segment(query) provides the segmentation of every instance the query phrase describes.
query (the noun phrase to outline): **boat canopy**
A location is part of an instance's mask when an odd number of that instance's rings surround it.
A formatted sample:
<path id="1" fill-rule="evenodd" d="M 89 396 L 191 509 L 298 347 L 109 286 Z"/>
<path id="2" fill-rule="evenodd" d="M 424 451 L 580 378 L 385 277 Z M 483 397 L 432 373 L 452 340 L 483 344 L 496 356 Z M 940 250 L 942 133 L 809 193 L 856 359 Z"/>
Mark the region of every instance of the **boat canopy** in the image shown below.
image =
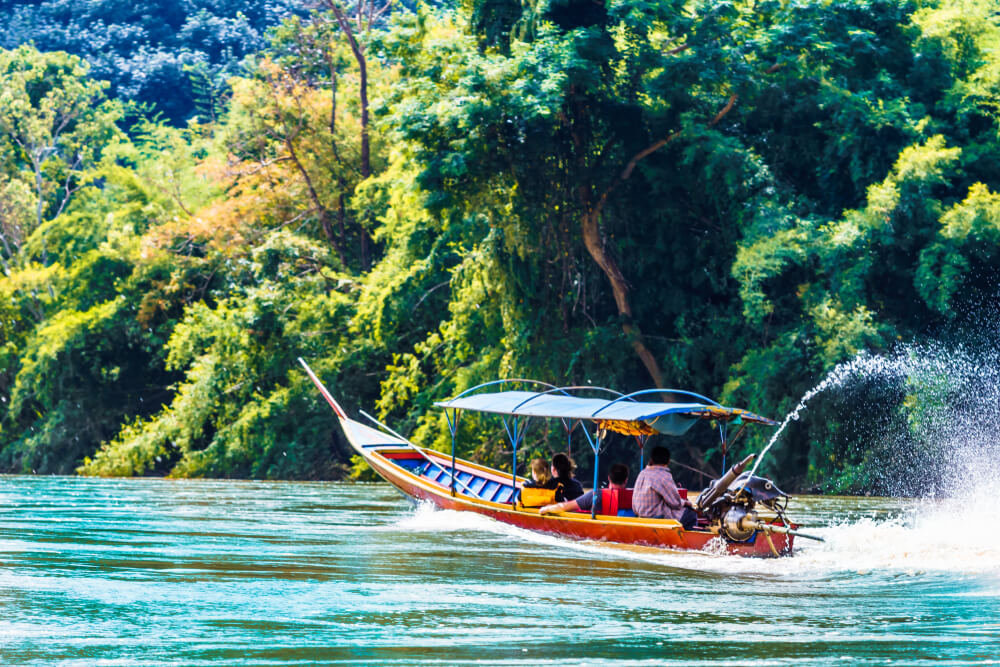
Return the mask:
<path id="1" fill-rule="evenodd" d="M 592 421 L 601 429 L 631 435 L 651 435 L 659 433 L 671 435 L 684 435 L 698 420 L 706 419 L 739 424 L 749 422 L 773 425 L 778 423 L 742 409 L 725 407 L 709 402 L 687 402 L 679 403 L 637 400 L 630 395 L 620 395 L 612 399 L 579 397 L 550 390 L 543 392 L 521 391 L 506 391 L 459 396 L 450 400 L 434 403 L 438 407 L 455 410 L 467 410 L 522 417 L 558 418 L 573 421 Z M 649 390 L 641 393 L 655 393 L 661 390 Z M 679 393 L 663 390 L 664 394 Z"/>

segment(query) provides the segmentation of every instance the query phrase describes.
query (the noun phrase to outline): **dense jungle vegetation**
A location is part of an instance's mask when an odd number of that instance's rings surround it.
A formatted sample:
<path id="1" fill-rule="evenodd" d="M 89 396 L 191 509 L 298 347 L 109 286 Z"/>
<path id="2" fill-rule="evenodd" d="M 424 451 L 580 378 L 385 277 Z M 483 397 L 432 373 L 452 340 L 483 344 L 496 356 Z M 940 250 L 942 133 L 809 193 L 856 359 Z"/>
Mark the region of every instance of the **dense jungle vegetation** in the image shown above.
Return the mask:
<path id="1" fill-rule="evenodd" d="M 15 472 L 329 479 L 354 472 L 331 415 L 295 361 L 304 356 L 349 409 L 372 408 L 415 441 L 448 449 L 446 418 L 430 404 L 480 382 L 509 376 L 635 390 L 655 385 L 691 389 L 780 419 L 832 366 L 865 350 L 878 353 L 948 323 L 974 298 L 995 294 L 1000 257 L 1000 3 L 986 0 L 701 1 L 470 0 L 453 7 L 281 2 L 50 2 L 4 5 L 7 30 L 0 55 L 0 469 Z M 920 417 L 921 392 L 941 379 L 908 378 L 873 407 L 864 397 L 844 398 L 792 425 L 763 468 L 792 488 L 880 492 L 886 445 L 845 415 L 861 410 L 904 429 Z M 463 454 L 504 467 L 510 462 L 497 422 L 469 417 L 461 422 Z M 720 453 L 706 427 L 671 445 L 680 462 L 715 475 Z M 528 449 L 543 453 L 566 445 L 562 427 L 529 431 Z M 739 443 L 741 451 L 757 450 L 769 435 L 760 430 Z M 624 440 L 611 443 L 613 458 L 632 455 Z"/>
<path id="2" fill-rule="evenodd" d="M 0 35 L 0 48 L 12 49 L 27 43 L 44 52 L 62 51 L 79 56 L 89 64 L 89 77 L 109 83 L 108 94 L 137 104 L 180 126 L 188 119 L 217 122 L 225 98 L 227 78 L 243 72 L 240 60 L 267 47 L 266 30 L 289 16 L 306 13 L 306 0 L 271 0 L 251 3 L 244 0 L 173 0 L 13 0 L 0 5 L 5 30 Z"/>

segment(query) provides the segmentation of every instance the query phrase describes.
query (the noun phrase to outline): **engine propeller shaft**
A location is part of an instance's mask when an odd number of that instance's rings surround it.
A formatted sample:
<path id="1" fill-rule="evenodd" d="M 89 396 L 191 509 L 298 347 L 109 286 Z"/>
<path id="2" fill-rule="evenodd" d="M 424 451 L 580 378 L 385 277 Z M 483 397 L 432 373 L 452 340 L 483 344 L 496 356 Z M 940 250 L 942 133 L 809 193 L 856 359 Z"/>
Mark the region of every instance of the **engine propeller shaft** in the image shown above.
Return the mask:
<path id="1" fill-rule="evenodd" d="M 767 532 L 787 534 L 794 536 L 818 541 L 825 542 L 825 539 L 820 537 L 802 533 L 788 527 L 766 523 L 762 521 L 752 521 L 745 519 L 741 522 L 743 527 Z"/>

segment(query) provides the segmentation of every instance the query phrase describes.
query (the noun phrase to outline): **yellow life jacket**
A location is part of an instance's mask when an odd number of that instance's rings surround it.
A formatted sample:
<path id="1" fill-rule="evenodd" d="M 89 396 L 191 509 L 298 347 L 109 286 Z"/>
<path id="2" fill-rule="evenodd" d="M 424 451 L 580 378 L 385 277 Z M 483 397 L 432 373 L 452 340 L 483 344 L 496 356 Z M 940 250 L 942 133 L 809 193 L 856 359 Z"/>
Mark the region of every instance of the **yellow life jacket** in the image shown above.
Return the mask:
<path id="1" fill-rule="evenodd" d="M 541 507 L 555 502 L 556 489 L 525 487 L 521 489 L 520 498 L 520 504 L 525 507 Z"/>

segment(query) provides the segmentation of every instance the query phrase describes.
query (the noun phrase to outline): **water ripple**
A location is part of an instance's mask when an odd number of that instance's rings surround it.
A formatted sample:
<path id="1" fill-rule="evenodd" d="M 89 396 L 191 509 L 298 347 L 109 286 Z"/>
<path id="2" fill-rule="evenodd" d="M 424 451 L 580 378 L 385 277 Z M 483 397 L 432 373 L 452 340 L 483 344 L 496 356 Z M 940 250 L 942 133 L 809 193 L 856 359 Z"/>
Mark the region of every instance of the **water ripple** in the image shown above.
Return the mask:
<path id="1" fill-rule="evenodd" d="M 846 498 L 798 498 L 792 511 L 828 542 L 804 546 L 794 559 L 759 560 L 571 542 L 502 525 L 480 516 L 413 507 L 385 485 L 0 477 L 0 606 L 0 660 L 3 664 L 126 665 L 499 664 L 743 665 L 756 660 L 775 665 L 994 664 L 1000 633 L 1000 545 L 989 530 L 955 531 L 955 507 L 944 502 Z"/>

